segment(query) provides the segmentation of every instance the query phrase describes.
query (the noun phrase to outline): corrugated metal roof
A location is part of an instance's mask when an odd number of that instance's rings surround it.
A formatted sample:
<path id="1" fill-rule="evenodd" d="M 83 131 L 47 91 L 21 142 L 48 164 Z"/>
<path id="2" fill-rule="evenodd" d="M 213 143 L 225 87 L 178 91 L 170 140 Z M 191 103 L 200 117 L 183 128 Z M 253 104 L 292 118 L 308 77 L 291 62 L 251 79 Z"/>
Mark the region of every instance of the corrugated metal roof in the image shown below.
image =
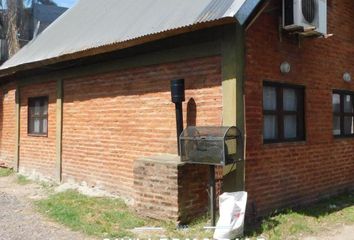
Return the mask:
<path id="1" fill-rule="evenodd" d="M 93 0 L 80 0 L 76 5 L 67 11 L 35 39 L 29 43 L 14 56 L 0 67 L 0 75 L 17 72 L 18 68 L 27 69 L 61 61 L 76 58 L 72 56 L 81 57 L 101 53 L 100 49 L 106 48 L 106 52 L 130 46 L 129 41 L 143 39 L 147 36 L 154 36 L 150 40 L 166 37 L 166 33 L 185 28 L 185 32 L 193 30 L 193 27 L 198 25 L 206 27 L 205 23 L 214 23 L 225 19 L 236 21 L 237 13 L 247 1 L 260 1 L 258 0 L 105 0 L 101 1 Z M 135 45 L 145 41 L 146 40 L 137 41 Z"/>

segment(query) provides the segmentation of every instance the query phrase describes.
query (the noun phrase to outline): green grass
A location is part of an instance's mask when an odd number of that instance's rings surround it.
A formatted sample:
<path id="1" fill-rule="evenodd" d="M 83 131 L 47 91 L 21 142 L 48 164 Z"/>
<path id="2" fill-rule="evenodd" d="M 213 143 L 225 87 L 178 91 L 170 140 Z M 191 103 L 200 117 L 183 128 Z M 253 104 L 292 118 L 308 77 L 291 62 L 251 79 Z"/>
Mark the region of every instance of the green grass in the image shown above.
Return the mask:
<path id="1" fill-rule="evenodd" d="M 213 230 L 207 230 L 203 228 L 206 226 L 210 226 L 210 218 L 206 216 L 204 216 L 196 219 L 189 224 L 184 227 L 186 228 L 179 228 L 177 229 L 174 223 L 166 223 L 162 224 L 162 228 L 166 229 L 165 234 L 164 236 L 169 238 L 171 239 L 175 238 L 180 239 L 195 239 L 193 238 L 201 239 L 206 238 L 212 239 L 213 234 Z"/>
<path id="2" fill-rule="evenodd" d="M 349 193 L 326 199 L 317 203 L 305 207 L 288 210 L 282 212 L 263 219 L 258 225 L 248 228 L 248 232 L 246 232 L 246 236 L 254 239 L 258 236 L 263 236 L 270 240 L 291 239 L 300 239 L 304 236 L 310 235 L 314 235 L 332 228 L 337 225 L 350 224 L 354 224 L 354 195 Z"/>
<path id="3" fill-rule="evenodd" d="M 95 235 L 101 237 L 108 237 L 112 238 L 117 237 L 130 237 L 134 235 L 130 230 L 136 227 L 140 227 L 144 225 L 145 221 L 137 216 L 131 211 L 127 207 L 122 200 L 116 199 L 87 197 L 75 191 L 69 191 L 52 195 L 47 199 L 37 201 L 36 203 L 41 212 L 63 224 L 68 226 L 74 230 L 79 230 L 89 235 Z"/>
<path id="4" fill-rule="evenodd" d="M 29 183 L 33 182 L 26 177 L 22 175 L 17 175 L 17 184 L 24 185 L 31 184 Z"/>
<path id="5" fill-rule="evenodd" d="M 148 233 L 153 238 L 168 237 L 172 238 L 195 237 L 211 237 L 213 233 L 202 228 L 207 225 L 207 217 L 200 218 L 194 221 L 185 229 L 177 230 L 175 223 L 142 218 L 128 208 L 122 200 L 118 199 L 90 197 L 81 194 L 75 191 L 67 191 L 51 195 L 46 199 L 40 200 L 36 202 L 39 211 L 60 223 L 64 224 L 74 230 L 83 232 L 89 235 L 108 238 L 137 237 L 145 238 Z M 163 227 L 163 231 L 150 232 L 150 231 L 145 232 L 133 231 L 135 227 Z"/>
<path id="6" fill-rule="evenodd" d="M 146 238 L 147 236 L 153 239 L 163 237 L 184 239 L 189 238 L 191 239 L 196 238 L 200 239 L 207 238 L 212 239 L 213 231 L 203 229 L 208 225 L 209 218 L 205 217 L 195 220 L 184 229 L 177 229 L 174 223 L 170 222 L 156 221 L 140 217 L 132 211 L 120 199 L 101 198 L 87 197 L 75 191 L 68 191 L 62 193 L 52 194 L 46 199 L 37 201 L 36 204 L 41 212 L 61 223 L 68 226 L 74 230 L 82 231 L 87 234 L 105 238 L 112 238 L 133 237 Z M 246 227 L 246 237 L 256 240 L 258 236 L 262 236 L 270 240 L 297 239 L 301 239 L 305 236 L 311 235 L 315 235 L 320 232 L 335 228 L 336 225 L 350 224 L 354 224 L 354 195 L 348 193 L 327 199 L 312 205 L 306 207 L 286 210 L 263 219 L 259 224 L 250 227 Z M 148 232 L 131 231 L 136 227 L 144 227 L 142 226 L 154 227 L 162 227 L 164 231 Z"/>
<path id="7" fill-rule="evenodd" d="M 6 177 L 11 175 L 12 173 L 13 175 L 13 170 L 8 168 L 0 168 L 0 177 Z"/>

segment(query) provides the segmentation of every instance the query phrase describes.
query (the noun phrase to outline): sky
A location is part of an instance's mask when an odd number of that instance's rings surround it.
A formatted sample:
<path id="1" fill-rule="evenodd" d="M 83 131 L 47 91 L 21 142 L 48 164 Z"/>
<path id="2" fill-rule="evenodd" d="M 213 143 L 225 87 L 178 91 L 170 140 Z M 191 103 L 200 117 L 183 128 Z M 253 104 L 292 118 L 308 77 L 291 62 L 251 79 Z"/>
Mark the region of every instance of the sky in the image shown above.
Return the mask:
<path id="1" fill-rule="evenodd" d="M 80 0 L 53 0 L 58 6 L 70 8 L 71 7 L 78 1 Z M 0 4 L 1 2 L 2 4 L 3 5 L 5 9 L 6 7 L 6 0 L 0 0 Z M 31 1 L 23 1 L 25 2 L 25 6 L 28 7 L 27 4 L 27 3 Z"/>
<path id="2" fill-rule="evenodd" d="M 59 6 L 66 7 L 68 8 L 75 4 L 78 0 L 54 0 L 58 5 Z"/>

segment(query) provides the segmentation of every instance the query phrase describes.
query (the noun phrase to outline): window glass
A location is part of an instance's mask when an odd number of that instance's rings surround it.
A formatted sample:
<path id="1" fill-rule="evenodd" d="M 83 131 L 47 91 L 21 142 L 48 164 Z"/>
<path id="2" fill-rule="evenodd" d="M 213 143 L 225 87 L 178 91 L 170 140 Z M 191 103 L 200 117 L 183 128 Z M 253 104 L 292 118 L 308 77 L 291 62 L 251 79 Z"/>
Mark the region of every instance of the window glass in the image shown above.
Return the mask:
<path id="1" fill-rule="evenodd" d="M 354 108 L 353 106 L 354 94 L 347 91 L 340 91 L 336 90 L 333 94 L 332 100 L 333 106 L 333 135 L 345 137 L 350 136 L 354 136 Z"/>
<path id="2" fill-rule="evenodd" d="M 352 97 L 349 95 L 344 95 L 344 112 L 348 113 L 352 113 L 353 111 L 353 106 Z"/>
<path id="3" fill-rule="evenodd" d="M 333 112 L 340 112 L 340 95 L 338 94 L 333 94 L 332 98 Z"/>
<path id="4" fill-rule="evenodd" d="M 284 89 L 283 90 L 283 107 L 284 111 L 296 111 L 297 109 L 297 98 L 295 89 L 292 89 L 286 88 Z"/>
<path id="5" fill-rule="evenodd" d="M 28 133 L 31 134 L 40 134 L 42 135 L 47 134 L 48 124 L 48 98 L 46 97 L 36 97 L 34 98 L 30 98 L 28 101 Z"/>
<path id="6" fill-rule="evenodd" d="M 266 110 L 276 110 L 277 106 L 276 99 L 276 88 L 266 86 L 268 87 L 264 87 L 263 92 L 263 109 Z"/>
<path id="7" fill-rule="evenodd" d="M 284 119 L 284 137 L 287 139 L 296 138 L 297 136 L 297 117 L 292 115 L 288 116 L 285 116 Z"/>
<path id="8" fill-rule="evenodd" d="M 271 115 L 267 115 L 265 116 L 264 117 L 264 129 L 263 133 L 264 135 L 264 139 L 276 139 L 278 134 L 277 130 L 278 128 L 277 120 L 276 116 Z"/>
<path id="9" fill-rule="evenodd" d="M 304 129 L 304 105 L 303 107 L 304 99 L 304 89 L 299 86 L 294 86 L 287 84 L 267 82 L 264 82 L 263 91 L 263 133 L 264 143 L 271 143 L 289 141 L 293 141 L 304 140 L 305 136 Z"/>
<path id="10" fill-rule="evenodd" d="M 35 101 L 34 104 L 34 113 L 37 117 L 40 113 L 41 109 L 40 105 L 40 101 Z"/>
<path id="11" fill-rule="evenodd" d="M 47 125 L 48 120 L 47 119 L 43 119 L 42 133 L 43 132 L 47 132 L 47 131 L 48 123 Z"/>
<path id="12" fill-rule="evenodd" d="M 354 134 L 353 123 L 353 117 L 344 117 L 344 134 L 347 135 Z"/>
<path id="13" fill-rule="evenodd" d="M 39 133 L 40 131 L 40 120 L 36 118 L 35 120 L 34 118 L 34 125 L 33 132 L 35 133 Z"/>
<path id="14" fill-rule="evenodd" d="M 340 117 L 338 116 L 334 116 L 333 121 L 333 134 L 335 135 L 339 135 L 341 134 L 340 123 Z"/>

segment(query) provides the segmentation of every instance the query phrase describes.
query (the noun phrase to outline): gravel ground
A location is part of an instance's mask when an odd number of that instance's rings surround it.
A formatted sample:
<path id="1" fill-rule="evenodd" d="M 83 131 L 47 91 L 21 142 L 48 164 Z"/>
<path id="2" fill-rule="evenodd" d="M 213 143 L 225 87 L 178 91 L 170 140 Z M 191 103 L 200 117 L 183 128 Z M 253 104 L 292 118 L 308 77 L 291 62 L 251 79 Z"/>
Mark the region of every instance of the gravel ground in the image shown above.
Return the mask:
<path id="1" fill-rule="evenodd" d="M 354 226 L 347 226 L 343 225 L 345 226 L 341 226 L 333 227 L 330 231 L 322 233 L 316 236 L 311 237 L 307 237 L 302 240 L 354 240 Z"/>
<path id="2" fill-rule="evenodd" d="M 94 239 L 77 232 L 72 231 L 63 226 L 53 222 L 36 212 L 33 205 L 33 200 L 43 198 L 48 194 L 39 186 L 35 184 L 30 184 L 22 186 L 15 183 L 17 177 L 13 176 L 7 177 L 0 177 L 0 240 L 20 240 L 24 239 L 31 240 L 69 240 L 73 239 L 77 240 L 84 239 Z"/>

